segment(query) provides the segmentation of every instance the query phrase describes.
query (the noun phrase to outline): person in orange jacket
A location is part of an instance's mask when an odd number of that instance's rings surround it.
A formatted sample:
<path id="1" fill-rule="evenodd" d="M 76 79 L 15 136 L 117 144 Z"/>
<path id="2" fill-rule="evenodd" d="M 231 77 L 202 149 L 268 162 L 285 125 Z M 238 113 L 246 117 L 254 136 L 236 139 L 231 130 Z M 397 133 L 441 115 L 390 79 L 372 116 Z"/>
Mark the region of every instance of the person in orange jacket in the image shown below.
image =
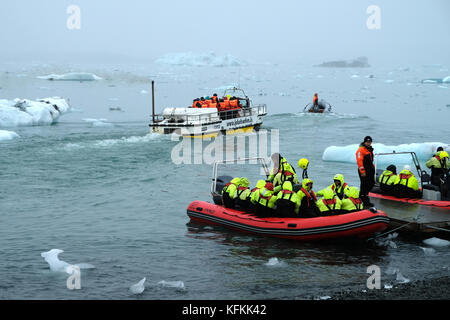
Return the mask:
<path id="1" fill-rule="evenodd" d="M 372 139 L 370 136 L 366 136 L 363 141 L 360 145 L 356 153 L 356 159 L 358 167 L 358 172 L 360 179 L 360 197 L 364 204 L 364 206 L 375 206 L 370 201 L 368 194 L 373 187 L 375 183 L 375 168 L 373 162 L 374 158 L 372 145 Z"/>
<path id="2" fill-rule="evenodd" d="M 318 95 L 319 94 L 315 93 L 313 99 L 313 105 L 316 106 L 318 105 Z"/>

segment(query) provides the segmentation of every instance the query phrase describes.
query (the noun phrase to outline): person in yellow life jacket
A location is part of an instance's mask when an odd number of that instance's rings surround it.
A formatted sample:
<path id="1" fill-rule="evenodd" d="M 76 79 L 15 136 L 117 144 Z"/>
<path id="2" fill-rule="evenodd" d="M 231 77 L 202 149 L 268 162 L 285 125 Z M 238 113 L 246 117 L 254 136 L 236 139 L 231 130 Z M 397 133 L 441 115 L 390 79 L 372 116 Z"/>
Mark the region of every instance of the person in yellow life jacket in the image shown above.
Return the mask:
<path id="1" fill-rule="evenodd" d="M 359 197 L 359 189 L 355 187 L 351 187 L 347 186 L 344 191 L 344 198 L 341 202 L 341 210 L 346 211 L 359 211 L 364 209 L 364 206 L 362 201 Z"/>
<path id="2" fill-rule="evenodd" d="M 336 174 L 333 179 L 334 183 L 328 187 L 324 189 L 317 192 L 318 197 L 319 196 L 324 196 L 324 192 L 328 190 L 326 189 L 331 189 L 337 196 L 340 200 L 342 200 L 344 196 L 344 191 L 348 184 L 344 182 L 344 176 L 341 174 Z"/>
<path id="3" fill-rule="evenodd" d="M 379 179 L 379 183 L 380 189 L 383 194 L 392 194 L 393 192 L 394 187 L 394 183 L 397 179 L 396 165 L 389 165 L 383 172 L 380 176 Z"/>
<path id="4" fill-rule="evenodd" d="M 303 169 L 302 175 L 302 179 L 308 178 L 308 176 L 307 169 L 309 164 L 309 160 L 305 158 L 303 158 L 299 160 L 298 163 L 299 168 Z"/>
<path id="5" fill-rule="evenodd" d="M 282 186 L 282 190 L 278 192 L 277 196 L 276 205 L 276 217 L 297 217 L 299 212 L 300 204 L 300 200 L 298 196 L 292 189 L 292 183 L 289 181 L 285 181 Z"/>
<path id="6" fill-rule="evenodd" d="M 303 179 L 301 189 L 297 193 L 298 197 L 299 195 L 300 203 L 299 216 L 306 218 L 315 217 L 320 215 L 320 211 L 317 207 L 316 202 L 317 202 L 317 198 L 315 193 L 312 189 L 313 185 L 313 181 L 310 179 Z"/>
<path id="7" fill-rule="evenodd" d="M 409 165 L 405 165 L 403 169 L 399 174 L 396 179 L 394 183 L 394 190 L 393 192 L 396 197 L 405 198 L 421 198 L 421 194 L 419 191 L 419 185 L 418 181 L 413 174 Z"/>
<path id="8" fill-rule="evenodd" d="M 277 199 L 273 191 L 273 183 L 267 182 L 264 187 L 257 191 L 257 195 L 255 199 L 255 206 L 256 210 L 255 214 L 261 217 L 266 217 L 275 216 L 274 207 Z"/>
<path id="9" fill-rule="evenodd" d="M 340 214 L 341 208 L 341 201 L 336 194 L 331 188 L 327 188 L 321 193 L 323 194 L 323 198 L 319 199 L 316 203 L 321 213 L 321 215 L 329 215 Z"/>
<path id="10" fill-rule="evenodd" d="M 288 169 L 282 172 L 278 172 L 273 180 L 274 190 L 275 194 L 282 190 L 282 185 L 283 187 L 284 182 L 291 182 L 291 184 L 299 184 L 299 181 L 295 172 L 293 175 L 292 172 L 289 167 L 291 166 L 289 164 L 285 165 L 284 164 L 284 169 Z"/>
<path id="11" fill-rule="evenodd" d="M 237 188 L 235 202 L 235 208 L 240 210 L 247 211 L 250 205 L 250 201 L 249 196 L 250 198 L 251 191 L 249 188 L 250 182 L 246 177 L 242 177 L 240 180 L 239 185 Z"/>
<path id="12" fill-rule="evenodd" d="M 222 190 L 222 197 L 223 205 L 227 208 L 235 209 L 235 201 L 234 199 L 237 197 L 237 190 L 240 184 L 241 178 L 237 177 L 235 178 L 234 178 L 227 184 L 225 186 Z"/>
<path id="13" fill-rule="evenodd" d="M 441 183 L 441 179 L 444 174 L 448 171 L 450 167 L 449 154 L 445 151 L 438 151 L 431 159 L 426 162 L 426 166 L 431 169 L 431 184 L 440 187 Z"/>
<path id="14" fill-rule="evenodd" d="M 271 171 L 267 181 L 275 183 L 275 178 L 278 173 L 281 173 L 281 176 L 276 180 L 277 185 L 282 186 L 283 181 L 290 181 L 294 183 L 298 183 L 298 179 L 295 170 L 287 161 L 287 160 L 278 153 L 274 153 L 271 157 L 274 165 L 273 169 Z"/>
<path id="15" fill-rule="evenodd" d="M 264 180 L 258 180 L 256 184 L 255 188 L 251 189 L 251 192 L 249 198 L 250 202 L 248 211 L 251 212 L 256 212 L 256 210 L 255 205 L 259 196 L 259 190 L 265 187 L 266 181 Z"/>

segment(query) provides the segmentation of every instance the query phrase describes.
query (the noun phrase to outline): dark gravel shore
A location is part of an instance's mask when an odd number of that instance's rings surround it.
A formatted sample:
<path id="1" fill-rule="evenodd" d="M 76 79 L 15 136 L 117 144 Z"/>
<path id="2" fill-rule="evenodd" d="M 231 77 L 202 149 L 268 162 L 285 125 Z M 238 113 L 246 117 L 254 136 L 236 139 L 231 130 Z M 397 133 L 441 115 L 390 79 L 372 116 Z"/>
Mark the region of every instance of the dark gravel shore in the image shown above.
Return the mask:
<path id="1" fill-rule="evenodd" d="M 353 290 L 347 290 L 335 293 L 331 296 L 330 300 L 450 300 L 450 276 L 444 276 L 433 279 L 421 280 L 403 284 L 396 284 L 390 289 L 365 289 L 365 293 L 361 290 L 357 291 Z"/>

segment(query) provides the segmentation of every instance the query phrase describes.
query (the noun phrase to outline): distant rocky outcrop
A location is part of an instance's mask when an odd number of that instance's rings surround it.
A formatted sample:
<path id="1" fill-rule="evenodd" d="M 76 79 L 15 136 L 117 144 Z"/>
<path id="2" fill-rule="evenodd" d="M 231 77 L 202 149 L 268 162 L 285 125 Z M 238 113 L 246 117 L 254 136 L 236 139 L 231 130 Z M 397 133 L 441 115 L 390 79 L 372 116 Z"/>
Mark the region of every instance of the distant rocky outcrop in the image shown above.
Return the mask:
<path id="1" fill-rule="evenodd" d="M 368 58 L 366 57 L 358 57 L 358 58 L 351 60 L 341 60 L 325 62 L 319 65 L 315 65 L 315 67 L 319 67 L 340 68 L 358 68 L 371 67 L 368 63 Z"/>

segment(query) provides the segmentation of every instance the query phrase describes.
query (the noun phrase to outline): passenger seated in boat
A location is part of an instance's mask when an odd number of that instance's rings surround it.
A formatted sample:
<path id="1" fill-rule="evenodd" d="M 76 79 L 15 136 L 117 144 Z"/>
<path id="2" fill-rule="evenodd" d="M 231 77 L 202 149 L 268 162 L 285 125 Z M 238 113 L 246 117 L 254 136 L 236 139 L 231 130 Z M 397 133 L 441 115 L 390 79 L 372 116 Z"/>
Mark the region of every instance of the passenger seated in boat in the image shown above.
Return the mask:
<path id="1" fill-rule="evenodd" d="M 403 169 L 399 174 L 394 184 L 393 195 L 400 198 L 421 198 L 421 194 L 418 189 L 419 189 L 419 184 L 413 173 L 410 171 L 411 169 L 409 165 L 405 165 Z"/>
<path id="2" fill-rule="evenodd" d="M 301 189 L 297 193 L 301 202 L 299 213 L 299 217 L 304 218 L 316 217 L 320 215 L 320 211 L 317 207 L 316 203 L 317 199 L 316 195 L 312 189 L 313 185 L 313 181 L 310 179 L 303 179 Z"/>
<path id="3" fill-rule="evenodd" d="M 364 206 L 362 201 L 359 197 L 359 189 L 355 187 L 351 187 L 347 186 L 344 191 L 344 198 L 341 203 L 341 210 L 348 212 L 349 211 L 358 211 L 363 210 Z"/>
<path id="4" fill-rule="evenodd" d="M 256 211 L 255 205 L 256 205 L 258 194 L 259 196 L 259 190 L 265 187 L 266 181 L 264 180 L 259 180 L 256 185 L 255 188 L 252 189 L 250 194 L 249 197 L 249 207 L 247 211 L 248 212 L 250 212 L 255 213 Z"/>
<path id="5" fill-rule="evenodd" d="M 193 103 L 192 107 L 195 108 L 201 108 L 202 106 L 201 102 L 200 104 L 200 100 L 201 99 L 197 98 L 193 100 Z"/>
<path id="6" fill-rule="evenodd" d="M 340 200 L 342 200 L 344 196 L 344 191 L 348 184 L 344 182 L 344 176 L 341 174 L 336 174 L 333 179 L 334 183 L 328 187 L 324 189 L 317 192 L 317 196 L 324 196 L 325 192 L 329 189 L 331 189 L 337 196 Z"/>
<path id="7" fill-rule="evenodd" d="M 275 216 L 275 212 L 274 207 L 277 199 L 273 191 L 273 183 L 267 182 L 264 187 L 258 190 L 255 199 L 255 214 L 261 217 L 271 217 Z"/>
<path id="8" fill-rule="evenodd" d="M 297 177 L 296 173 L 292 173 L 293 169 L 294 168 L 288 168 L 287 166 L 283 166 L 283 167 L 289 169 L 287 170 L 278 172 L 275 176 L 274 180 L 273 181 L 274 188 L 274 192 L 277 193 L 282 190 L 282 185 L 283 187 L 284 182 L 291 182 L 291 184 L 299 184 L 299 181 Z M 290 166 L 289 163 L 288 166 Z"/>
<path id="9" fill-rule="evenodd" d="M 336 194 L 331 188 L 327 188 L 323 190 L 322 189 L 323 198 L 319 199 L 316 203 L 320 211 L 322 216 L 325 216 L 339 214 L 341 213 L 341 201 Z"/>
<path id="10" fill-rule="evenodd" d="M 298 217 L 299 210 L 300 206 L 300 199 L 296 193 L 292 189 L 292 183 L 289 181 L 285 181 L 282 186 L 282 190 L 278 192 L 277 196 L 276 205 L 276 217 Z"/>
<path id="11" fill-rule="evenodd" d="M 246 177 L 242 177 L 240 180 L 239 185 L 236 192 L 235 204 L 235 208 L 243 211 L 247 211 L 249 209 L 250 203 L 250 197 L 251 191 L 249 188 L 250 182 Z"/>
<path id="12" fill-rule="evenodd" d="M 393 193 L 394 183 L 397 179 L 396 165 L 389 165 L 379 178 L 379 183 L 380 189 L 383 194 L 391 194 Z"/>
<path id="13" fill-rule="evenodd" d="M 237 190 L 240 184 L 240 182 L 241 178 L 237 177 L 235 178 L 234 178 L 227 184 L 225 186 L 222 190 L 222 197 L 223 205 L 227 208 L 235 209 L 235 199 L 237 196 Z"/>
<path id="14" fill-rule="evenodd" d="M 439 187 L 441 186 L 441 179 L 443 175 L 447 172 L 450 167 L 449 156 L 447 152 L 442 150 L 442 151 L 437 152 L 430 160 L 426 162 L 426 166 L 431 169 L 431 184 L 432 184 Z"/>

